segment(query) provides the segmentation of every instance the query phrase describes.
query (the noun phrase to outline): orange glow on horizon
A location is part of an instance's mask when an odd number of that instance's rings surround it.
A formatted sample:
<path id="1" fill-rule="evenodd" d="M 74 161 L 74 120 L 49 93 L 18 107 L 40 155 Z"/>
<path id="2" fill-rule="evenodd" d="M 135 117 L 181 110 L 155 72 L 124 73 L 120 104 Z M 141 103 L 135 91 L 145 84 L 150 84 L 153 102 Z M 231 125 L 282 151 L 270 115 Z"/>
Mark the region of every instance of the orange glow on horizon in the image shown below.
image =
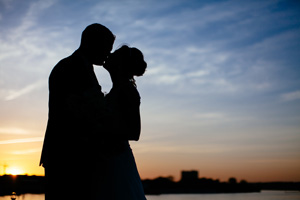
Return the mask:
<path id="1" fill-rule="evenodd" d="M 11 167 L 7 169 L 7 174 L 16 175 L 24 174 L 24 171 L 21 169 L 17 167 Z"/>

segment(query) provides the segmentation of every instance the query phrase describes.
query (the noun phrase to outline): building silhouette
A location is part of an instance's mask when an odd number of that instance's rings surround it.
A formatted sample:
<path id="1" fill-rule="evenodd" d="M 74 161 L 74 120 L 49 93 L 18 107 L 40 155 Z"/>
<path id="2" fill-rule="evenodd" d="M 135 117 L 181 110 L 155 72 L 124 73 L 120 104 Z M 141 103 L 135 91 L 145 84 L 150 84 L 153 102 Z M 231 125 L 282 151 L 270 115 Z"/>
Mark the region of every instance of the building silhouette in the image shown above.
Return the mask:
<path id="1" fill-rule="evenodd" d="M 181 174 L 181 181 L 184 182 L 190 182 L 197 181 L 199 178 L 198 171 L 194 170 L 190 171 L 182 171 Z"/>

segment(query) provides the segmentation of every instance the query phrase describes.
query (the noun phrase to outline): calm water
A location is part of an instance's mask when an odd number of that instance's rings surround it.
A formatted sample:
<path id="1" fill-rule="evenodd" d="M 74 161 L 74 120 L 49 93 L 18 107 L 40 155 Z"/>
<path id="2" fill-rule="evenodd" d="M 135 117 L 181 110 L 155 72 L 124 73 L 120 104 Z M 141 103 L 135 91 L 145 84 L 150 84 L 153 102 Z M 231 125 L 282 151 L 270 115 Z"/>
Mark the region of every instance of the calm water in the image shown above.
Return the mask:
<path id="1" fill-rule="evenodd" d="M 209 194 L 181 195 L 167 195 L 151 196 L 147 196 L 147 200 L 300 200 L 300 192 L 295 192 L 273 191 L 263 191 L 260 193 L 256 193 L 234 194 Z M 44 195 L 42 194 L 37 195 L 35 194 L 24 194 L 26 195 L 21 195 L 17 197 L 17 200 L 44 200 Z M 3 196 L 5 197 L 0 197 L 0 200 L 11 200 L 10 196 Z"/>

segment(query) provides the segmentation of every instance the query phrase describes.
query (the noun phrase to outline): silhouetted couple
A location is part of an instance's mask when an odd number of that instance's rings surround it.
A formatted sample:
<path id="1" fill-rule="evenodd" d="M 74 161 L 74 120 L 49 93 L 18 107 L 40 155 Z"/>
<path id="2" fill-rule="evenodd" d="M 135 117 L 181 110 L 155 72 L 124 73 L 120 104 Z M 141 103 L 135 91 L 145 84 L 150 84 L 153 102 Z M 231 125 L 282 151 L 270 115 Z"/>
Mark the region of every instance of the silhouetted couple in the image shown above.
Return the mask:
<path id="1" fill-rule="evenodd" d="M 60 61 L 53 69 L 49 78 L 49 115 L 40 164 L 45 168 L 46 186 L 46 200 L 57 200 L 61 199 L 80 200 L 90 199 L 97 200 L 123 199 L 134 200 L 143 200 L 145 196 L 134 158 L 128 140 L 139 140 L 141 127 L 140 120 L 140 97 L 136 87 L 134 76 L 143 76 L 147 65 L 144 60 L 142 52 L 137 49 L 125 45 L 110 54 L 115 38 L 111 31 L 101 24 L 92 24 L 85 29 L 82 34 L 80 47 L 70 56 Z M 110 74 L 113 86 L 110 92 L 105 97 L 102 92 L 93 69 L 93 64 L 103 66 Z"/>

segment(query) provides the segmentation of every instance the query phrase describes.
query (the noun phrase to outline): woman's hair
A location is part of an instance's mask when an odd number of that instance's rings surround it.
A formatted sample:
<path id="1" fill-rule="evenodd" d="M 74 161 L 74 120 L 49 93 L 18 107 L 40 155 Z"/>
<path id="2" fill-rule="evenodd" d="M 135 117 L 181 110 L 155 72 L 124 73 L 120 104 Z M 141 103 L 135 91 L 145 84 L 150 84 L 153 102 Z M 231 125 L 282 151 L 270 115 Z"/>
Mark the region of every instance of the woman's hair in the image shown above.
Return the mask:
<path id="1" fill-rule="evenodd" d="M 129 76 L 142 76 L 145 72 L 147 67 L 147 63 L 144 61 L 144 57 L 141 51 L 138 49 L 134 47 L 129 47 L 126 45 L 124 45 L 122 46 L 114 52 L 115 56 L 117 56 L 117 58 L 121 60 L 117 61 L 121 63 L 118 63 L 123 67 L 125 67 L 124 71 L 126 71 L 127 72 Z"/>

